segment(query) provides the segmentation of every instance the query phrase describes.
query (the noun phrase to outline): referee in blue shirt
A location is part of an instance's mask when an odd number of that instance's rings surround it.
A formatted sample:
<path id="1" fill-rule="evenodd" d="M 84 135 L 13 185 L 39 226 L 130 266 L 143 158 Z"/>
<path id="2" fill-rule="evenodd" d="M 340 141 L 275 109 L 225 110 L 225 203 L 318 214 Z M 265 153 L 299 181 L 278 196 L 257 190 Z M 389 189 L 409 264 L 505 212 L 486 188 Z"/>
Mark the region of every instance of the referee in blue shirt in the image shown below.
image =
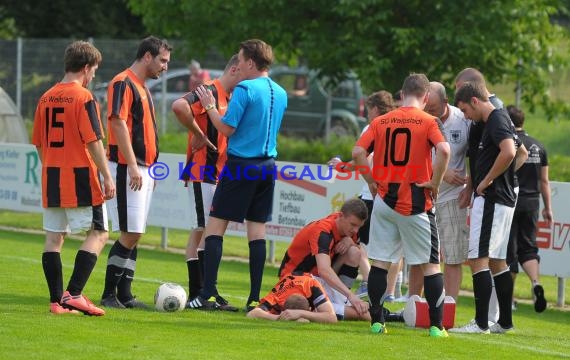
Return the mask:
<path id="1" fill-rule="evenodd" d="M 287 104 L 287 95 L 285 90 L 269 78 L 268 70 L 274 59 L 271 46 L 260 40 L 253 39 L 241 42 L 238 57 L 238 67 L 242 80 L 234 90 L 226 113 L 222 118 L 215 107 L 215 100 L 210 90 L 200 86 L 196 91 L 211 121 L 218 130 L 228 137 L 228 158 L 225 168 L 220 175 L 205 231 L 204 284 L 201 294 L 189 302 L 191 308 L 210 310 L 220 309 L 214 298 L 218 271 L 221 260 L 223 244 L 223 237 L 229 221 L 240 222 L 247 220 L 247 232 L 249 244 L 250 292 L 246 305 L 247 312 L 258 305 L 266 253 L 265 234 L 265 223 L 271 220 L 276 172 L 275 161 L 277 154 L 277 136 Z"/>

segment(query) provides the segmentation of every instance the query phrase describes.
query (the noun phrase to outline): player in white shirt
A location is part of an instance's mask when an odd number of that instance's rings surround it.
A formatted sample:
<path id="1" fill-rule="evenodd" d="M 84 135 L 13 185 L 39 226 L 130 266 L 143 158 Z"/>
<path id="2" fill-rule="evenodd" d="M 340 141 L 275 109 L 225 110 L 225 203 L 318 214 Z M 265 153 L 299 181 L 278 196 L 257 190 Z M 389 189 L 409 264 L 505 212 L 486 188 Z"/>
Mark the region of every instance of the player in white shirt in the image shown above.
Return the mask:
<path id="1" fill-rule="evenodd" d="M 468 244 L 467 209 L 459 207 L 458 198 L 466 183 L 466 155 L 468 147 L 468 137 L 470 122 L 457 107 L 448 104 L 445 88 L 440 82 L 430 82 L 430 93 L 428 102 L 425 108 L 426 112 L 438 117 L 441 122 L 441 129 L 451 148 L 451 156 L 436 202 L 436 218 L 442 249 L 443 260 L 445 264 L 444 275 L 444 286 L 446 294 L 457 300 L 462 276 L 462 264 L 467 258 Z"/>

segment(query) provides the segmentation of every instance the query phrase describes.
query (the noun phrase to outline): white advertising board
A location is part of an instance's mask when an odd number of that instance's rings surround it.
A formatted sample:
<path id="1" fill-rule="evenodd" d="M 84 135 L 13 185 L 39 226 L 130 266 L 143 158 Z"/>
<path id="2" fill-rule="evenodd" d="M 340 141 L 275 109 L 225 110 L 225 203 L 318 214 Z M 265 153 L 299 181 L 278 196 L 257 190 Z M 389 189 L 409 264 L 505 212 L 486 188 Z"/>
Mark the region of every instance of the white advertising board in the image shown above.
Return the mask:
<path id="1" fill-rule="evenodd" d="M 565 278 L 570 278 L 570 272 L 570 183 L 551 182 L 552 208 L 553 206 L 554 219 L 553 223 L 550 227 L 546 222 L 542 221 L 542 215 L 539 215 L 539 219 L 537 237 L 537 245 L 539 248 L 539 254 L 541 258 L 540 265 L 540 273 Z"/>
<path id="2" fill-rule="evenodd" d="M 6 209 L 27 212 L 42 212 L 41 201 L 41 164 L 35 146 L 27 144 L 5 143 L 0 143 L 0 209 Z"/>

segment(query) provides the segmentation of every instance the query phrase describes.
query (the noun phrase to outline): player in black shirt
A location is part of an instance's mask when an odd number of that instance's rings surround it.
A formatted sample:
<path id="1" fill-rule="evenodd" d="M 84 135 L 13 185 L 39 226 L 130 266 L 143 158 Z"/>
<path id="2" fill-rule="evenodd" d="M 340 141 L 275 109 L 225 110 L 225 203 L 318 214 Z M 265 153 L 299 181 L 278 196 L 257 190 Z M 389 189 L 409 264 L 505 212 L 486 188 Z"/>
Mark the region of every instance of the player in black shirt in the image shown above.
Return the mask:
<path id="1" fill-rule="evenodd" d="M 467 157 L 469 158 L 469 176 L 466 188 L 460 197 L 460 206 L 467 207 L 471 200 L 473 189 L 471 180 L 475 173 L 475 166 L 477 159 L 478 149 L 486 122 L 481 121 L 479 122 L 472 122 L 469 132 Z M 482 73 L 478 70 L 474 68 L 466 68 L 459 72 L 455 79 L 455 86 L 458 90 L 466 81 L 473 82 L 485 81 Z M 504 102 L 494 94 L 489 92 L 487 88 L 485 88 L 489 100 L 496 109 L 504 109 Z"/>
<path id="2" fill-rule="evenodd" d="M 495 108 L 489 100 L 488 93 L 484 81 L 466 82 L 456 91 L 456 103 L 466 117 L 476 122 L 486 122 L 479 145 L 473 180 L 475 195 L 472 209 L 468 257 L 473 276 L 473 284 L 476 309 L 475 320 L 463 327 L 449 330 L 453 332 L 472 333 L 505 333 L 513 328 L 511 303 L 513 287 L 509 269 L 505 261 L 510 228 L 517 196 L 516 178 L 515 173 L 517 164 L 522 165 L 527 155 L 526 150 L 516 135 L 511 121 L 506 111 Z M 497 323 L 488 324 L 488 311 L 493 278 L 499 304 L 499 318 Z"/>
<path id="3" fill-rule="evenodd" d="M 478 150 L 485 126 L 485 122 L 481 121 L 478 122 L 472 121 L 469 131 L 468 140 L 468 147 L 467 156 L 469 159 L 469 174 L 465 187 L 458 197 L 458 203 L 461 208 L 468 207 L 471 203 L 473 192 L 472 180 L 475 176 L 476 171 L 475 167 L 477 160 Z M 466 81 L 475 82 L 485 82 L 483 74 L 477 69 L 468 67 L 459 72 L 455 79 L 455 86 L 458 90 Z M 491 299 L 489 306 L 488 320 L 492 322 L 497 322 L 499 315 L 498 303 L 494 283 L 493 284 Z M 489 102 L 497 109 L 504 109 L 504 103 L 496 95 L 492 93 L 485 86 L 485 92 L 489 99 Z"/>
<path id="4" fill-rule="evenodd" d="M 518 264 L 520 264 L 530 279 L 532 284 L 535 312 L 543 312 L 546 308 L 547 304 L 544 294 L 544 290 L 539 281 L 539 264 L 540 258 L 536 241 L 536 235 L 540 204 L 540 195 L 542 195 L 544 206 L 542 213 L 544 219 L 550 227 L 552 222 L 551 195 L 548 174 L 548 165 L 547 154 L 543 145 L 538 141 L 530 136 L 523 130 L 524 118 L 524 112 L 514 106 L 510 105 L 507 110 L 514 125 L 517 134 L 529 152 L 529 157 L 517 172 L 519 183 L 519 192 L 511 229 L 507 254 L 507 262 L 510 266 L 510 271 L 514 281 L 518 272 Z"/>

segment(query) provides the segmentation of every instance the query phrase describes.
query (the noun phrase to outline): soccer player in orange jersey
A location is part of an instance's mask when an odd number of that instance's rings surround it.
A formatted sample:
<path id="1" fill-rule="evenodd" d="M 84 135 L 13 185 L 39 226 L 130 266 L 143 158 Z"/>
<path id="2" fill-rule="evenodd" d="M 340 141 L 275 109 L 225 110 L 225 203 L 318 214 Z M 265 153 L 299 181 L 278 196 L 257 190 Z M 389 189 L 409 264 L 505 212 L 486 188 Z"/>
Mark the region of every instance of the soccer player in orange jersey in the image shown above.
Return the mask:
<path id="1" fill-rule="evenodd" d="M 399 260 L 402 247 L 407 262 L 412 265 L 421 265 L 424 275 L 425 292 L 430 314 L 430 336 L 444 337 L 448 334 L 442 326 L 443 302 L 444 295 L 443 278 L 439 264 L 439 242 L 432 199 L 437 195 L 450 155 L 450 148 L 439 128 L 436 118 L 423 111 L 429 96 L 429 81 L 424 74 L 412 74 L 405 79 L 402 90 L 403 106 L 373 120 L 368 129 L 357 142 L 353 150 L 353 156 L 356 165 L 368 169 L 367 155 L 373 151 L 373 169 L 362 174 L 375 197 L 371 219 L 371 236 L 368 256 L 373 260 L 369 276 L 368 293 L 370 301 L 371 329 L 373 333 L 385 333 L 383 305 L 386 296 L 387 274 L 390 264 Z M 436 153 L 432 169 L 431 150 L 435 147 Z"/>
<path id="2" fill-rule="evenodd" d="M 117 185 L 117 198 L 109 202 L 110 215 L 112 222 L 112 231 L 121 231 L 120 238 L 114 244 L 109 253 L 104 289 L 101 304 L 107 307 L 120 308 L 146 308 L 145 304 L 135 298 L 130 291 L 136 266 L 137 250 L 136 246 L 146 229 L 146 224 L 152 195 L 155 185 L 154 179 L 150 175 L 148 169 L 158 159 L 158 135 L 156 129 L 155 112 L 150 93 L 145 84 L 145 80 L 158 78 L 162 72 L 167 70 L 172 48 L 167 42 L 150 35 L 140 42 L 134 63 L 127 69 L 115 76 L 108 86 L 108 124 L 109 138 L 107 156 L 110 169 Z"/>
<path id="3" fill-rule="evenodd" d="M 333 307 L 321 283 L 310 275 L 311 274 L 292 274 L 285 277 L 279 281 L 265 297 L 260 300 L 260 304 L 246 315 L 251 318 L 258 318 L 270 320 L 279 320 L 309 322 L 334 323 L 338 321 Z"/>
<path id="4" fill-rule="evenodd" d="M 202 282 L 204 251 L 204 239 L 203 235 L 219 176 L 226 161 L 227 137 L 217 130 L 211 122 L 208 114 L 194 91 L 188 93 L 173 103 L 172 109 L 180 123 L 188 129 L 187 165 L 182 176 L 188 187 L 189 200 L 194 210 L 191 214 L 190 221 L 191 230 L 186 250 L 186 254 L 189 282 L 189 302 L 199 295 Z M 206 83 L 215 93 L 215 105 L 221 116 L 225 114 L 231 93 L 241 78 L 237 66 L 238 58 L 235 54 L 229 61 L 220 78 Z M 220 310 L 233 311 L 238 311 L 237 307 L 232 306 L 221 296 L 217 292 L 214 305 Z"/>
<path id="5" fill-rule="evenodd" d="M 50 294 L 50 310 L 54 315 L 80 311 L 88 315 L 102 316 L 105 312 L 81 294 L 108 237 L 107 215 L 104 200 L 115 196 L 115 185 L 107 164 L 102 140 L 104 136 L 99 114 L 99 109 L 95 99 L 86 87 L 93 78 L 102 58 L 100 52 L 87 41 L 75 41 L 66 48 L 64 58 L 65 75 L 62 80 L 42 95 L 36 108 L 32 141 L 37 148 L 42 164 L 42 194 L 44 211 L 43 226 L 46 231 L 46 241 L 42 258 L 42 263 Z M 74 269 L 65 293 L 63 287 L 62 265 L 60 255 L 66 233 L 76 233 L 87 231 L 86 238 L 76 256 Z M 103 175 L 103 184 L 99 180 L 98 171 Z"/>

